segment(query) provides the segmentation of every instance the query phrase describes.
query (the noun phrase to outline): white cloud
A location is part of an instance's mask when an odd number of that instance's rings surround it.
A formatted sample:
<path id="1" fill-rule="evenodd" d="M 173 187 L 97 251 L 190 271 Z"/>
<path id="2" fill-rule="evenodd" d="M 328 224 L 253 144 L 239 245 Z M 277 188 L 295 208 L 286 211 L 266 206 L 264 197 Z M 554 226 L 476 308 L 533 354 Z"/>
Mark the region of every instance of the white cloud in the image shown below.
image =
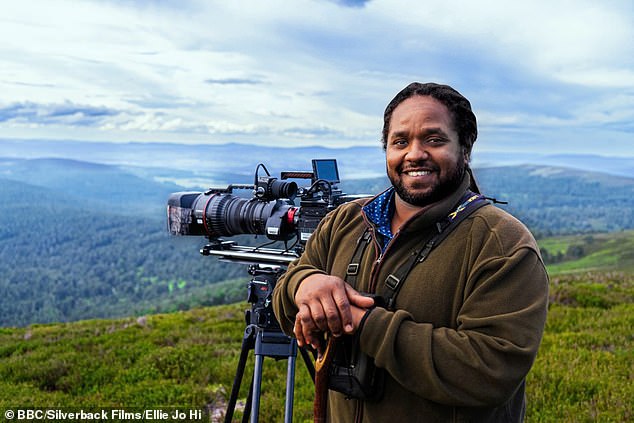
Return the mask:
<path id="1" fill-rule="evenodd" d="M 570 125 L 597 127 L 604 123 L 628 131 L 634 93 L 633 7 L 628 0 L 600 2 L 560 0 L 524 2 L 439 0 L 435 1 L 373 0 L 360 7 L 344 7 L 336 2 L 311 0 L 153 2 L 28 0 L 7 5 L 0 20 L 0 61 L 0 89 L 3 94 L 0 105 L 30 102 L 46 110 L 46 105 L 69 103 L 118 111 L 95 122 L 95 134 L 75 128 L 69 117 L 67 136 L 141 140 L 185 140 L 275 142 L 319 142 L 326 145 L 374 144 L 379 137 L 383 108 L 392 96 L 410 80 L 433 80 L 450 83 L 471 98 L 481 123 L 491 128 L 512 127 L 539 134 L 540 126 L 554 127 Z M 13 135 L 30 138 L 29 125 L 46 126 L 35 114 L 32 121 L 12 126 Z M 62 122 L 57 121 L 54 133 L 64 134 Z"/>

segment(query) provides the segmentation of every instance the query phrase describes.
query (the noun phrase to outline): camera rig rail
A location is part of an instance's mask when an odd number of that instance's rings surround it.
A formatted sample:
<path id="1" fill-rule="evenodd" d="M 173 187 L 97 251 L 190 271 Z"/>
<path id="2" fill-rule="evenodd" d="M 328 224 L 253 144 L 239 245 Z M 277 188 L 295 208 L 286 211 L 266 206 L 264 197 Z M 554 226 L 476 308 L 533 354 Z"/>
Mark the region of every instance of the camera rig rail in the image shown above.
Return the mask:
<path id="1" fill-rule="evenodd" d="M 234 241 L 227 241 L 220 239 L 215 239 L 210 243 L 201 248 L 200 253 L 205 256 L 216 256 L 222 261 L 246 264 L 253 264 L 265 266 L 272 266 L 285 267 L 300 256 L 299 252 L 269 248 L 241 246 Z"/>

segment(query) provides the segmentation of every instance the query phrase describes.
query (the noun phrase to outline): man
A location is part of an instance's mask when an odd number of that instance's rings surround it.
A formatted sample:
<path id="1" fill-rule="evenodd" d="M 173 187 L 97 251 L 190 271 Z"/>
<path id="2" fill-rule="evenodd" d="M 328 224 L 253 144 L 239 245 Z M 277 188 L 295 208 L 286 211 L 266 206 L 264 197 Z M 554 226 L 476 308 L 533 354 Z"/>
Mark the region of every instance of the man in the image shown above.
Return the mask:
<path id="1" fill-rule="evenodd" d="M 368 201 L 343 204 L 325 218 L 310 239 L 303 256 L 290 266 L 274 291 L 274 310 L 285 332 L 295 335 L 300 346 L 310 344 L 317 349 L 321 333 L 328 332 L 336 337 L 355 334 L 356 348 L 373 359 L 376 366 L 384 371 L 383 394 L 378 400 L 351 399 L 336 391 L 329 391 L 329 422 L 522 422 L 525 409 L 524 381 L 538 350 L 546 320 L 548 280 L 536 243 L 525 226 L 507 213 L 488 203 L 465 216 L 471 200 L 482 203 L 469 168 L 471 149 L 477 135 L 476 120 L 468 100 L 452 88 L 446 85 L 411 83 L 388 104 L 384 116 L 383 139 L 388 174 L 392 187 Z M 428 241 L 446 230 L 448 219 L 461 213 L 463 219 L 420 261 L 416 261 L 395 294 L 386 285 L 407 264 L 409 255 L 420 253 Z M 357 266 L 349 271 L 357 243 L 367 231 L 372 237 Z M 376 307 L 373 299 L 359 293 L 392 294 L 394 303 L 388 308 Z M 354 273 L 354 288 L 345 282 Z"/>

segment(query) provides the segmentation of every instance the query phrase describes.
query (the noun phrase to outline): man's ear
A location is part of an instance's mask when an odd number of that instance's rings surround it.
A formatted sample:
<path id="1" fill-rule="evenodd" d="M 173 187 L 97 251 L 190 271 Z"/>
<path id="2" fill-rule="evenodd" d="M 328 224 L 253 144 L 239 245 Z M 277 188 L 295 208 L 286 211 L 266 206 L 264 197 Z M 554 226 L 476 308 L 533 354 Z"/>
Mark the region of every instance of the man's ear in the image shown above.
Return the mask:
<path id="1" fill-rule="evenodd" d="M 465 165 L 469 165 L 471 157 L 471 150 L 468 148 L 464 146 L 463 145 L 462 150 L 464 163 Z"/>

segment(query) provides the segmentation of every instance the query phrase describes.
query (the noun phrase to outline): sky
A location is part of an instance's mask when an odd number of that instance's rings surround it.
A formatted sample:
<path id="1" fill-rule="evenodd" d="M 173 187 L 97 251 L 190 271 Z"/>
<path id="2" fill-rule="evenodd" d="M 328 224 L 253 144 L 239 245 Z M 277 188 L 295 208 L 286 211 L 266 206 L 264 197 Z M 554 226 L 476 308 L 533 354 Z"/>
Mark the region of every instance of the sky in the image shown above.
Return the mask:
<path id="1" fill-rule="evenodd" d="M 242 143 L 282 146 L 318 145 L 332 147 L 379 144 L 384 108 L 396 93 L 412 81 L 447 83 L 470 99 L 480 127 L 476 150 L 494 152 L 577 153 L 634 157 L 634 2 L 630 0 L 435 1 L 371 0 L 212 0 L 100 1 L 25 0 L 3 4 L 0 25 L 0 139 L 46 139 L 119 142 Z"/>

